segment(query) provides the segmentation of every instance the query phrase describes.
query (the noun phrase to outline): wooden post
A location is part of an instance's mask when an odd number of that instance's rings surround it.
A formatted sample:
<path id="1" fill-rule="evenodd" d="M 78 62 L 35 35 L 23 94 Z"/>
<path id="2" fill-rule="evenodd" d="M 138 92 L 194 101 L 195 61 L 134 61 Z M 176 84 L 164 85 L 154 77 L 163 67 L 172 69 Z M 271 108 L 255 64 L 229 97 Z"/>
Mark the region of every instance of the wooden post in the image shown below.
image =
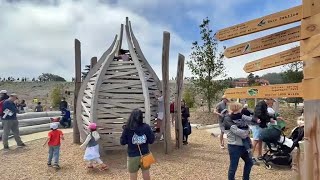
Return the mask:
<path id="1" fill-rule="evenodd" d="M 304 157 L 303 166 L 299 166 L 305 169 L 300 169 L 300 173 L 302 180 L 320 180 L 320 158 L 319 154 L 320 148 L 320 97 L 319 91 L 320 83 L 320 74 L 319 70 L 320 66 L 319 48 L 320 44 L 320 4 L 319 0 L 303 0 L 303 18 L 301 24 L 301 33 L 302 39 L 300 42 L 300 56 L 304 63 L 304 78 L 303 83 L 304 87 L 304 103 L 305 111 L 304 115 L 305 121 L 305 129 L 304 136 L 305 134 L 304 147 Z"/>
<path id="2" fill-rule="evenodd" d="M 170 98 L 169 79 L 169 58 L 170 38 L 170 33 L 165 31 L 163 34 L 163 38 L 162 57 L 162 84 L 163 82 L 162 90 L 162 94 L 164 97 L 164 124 L 164 149 L 166 154 L 168 154 L 171 150 L 172 149 L 171 144 L 171 133 L 170 114 Z"/>
<path id="3" fill-rule="evenodd" d="M 184 67 L 185 58 L 183 55 L 179 54 L 178 59 L 177 75 L 176 80 L 176 89 L 174 110 L 175 114 L 175 128 L 176 142 L 176 146 L 178 149 L 182 147 L 183 137 L 182 116 L 181 118 L 181 101 L 183 89 L 183 85 Z"/>
<path id="4" fill-rule="evenodd" d="M 79 144 L 80 142 L 80 135 L 77 123 L 76 115 L 78 113 L 76 112 L 77 106 L 76 107 L 78 95 L 81 85 L 81 44 L 79 40 L 77 39 L 75 39 L 75 84 L 74 97 L 74 101 L 73 126 L 73 142 Z"/>
<path id="5" fill-rule="evenodd" d="M 90 67 L 90 71 L 92 69 L 97 62 L 97 57 L 92 57 L 91 60 Z"/>

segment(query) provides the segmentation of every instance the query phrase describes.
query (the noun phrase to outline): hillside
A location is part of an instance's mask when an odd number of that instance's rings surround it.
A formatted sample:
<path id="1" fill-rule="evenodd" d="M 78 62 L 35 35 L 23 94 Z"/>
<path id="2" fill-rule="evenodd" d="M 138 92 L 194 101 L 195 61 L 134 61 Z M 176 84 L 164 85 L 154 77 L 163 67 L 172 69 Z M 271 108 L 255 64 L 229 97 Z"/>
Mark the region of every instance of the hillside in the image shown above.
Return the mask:
<path id="1" fill-rule="evenodd" d="M 62 86 L 63 87 L 62 96 L 66 97 L 66 98 L 68 102 L 72 107 L 73 103 L 73 92 L 69 95 L 67 95 L 63 92 L 68 91 L 74 92 L 74 83 L 72 82 L 0 82 L 0 90 L 4 89 L 8 91 L 8 93 L 12 93 L 13 92 L 18 94 L 19 101 L 20 100 L 26 100 L 26 105 L 27 103 L 28 108 L 32 109 L 35 107 L 35 103 L 33 103 L 33 99 L 36 98 L 45 106 L 48 108 L 51 106 L 51 92 L 54 88 L 58 86 Z M 175 81 L 170 81 L 170 85 L 171 97 L 173 97 L 175 92 L 174 93 L 175 87 Z"/>

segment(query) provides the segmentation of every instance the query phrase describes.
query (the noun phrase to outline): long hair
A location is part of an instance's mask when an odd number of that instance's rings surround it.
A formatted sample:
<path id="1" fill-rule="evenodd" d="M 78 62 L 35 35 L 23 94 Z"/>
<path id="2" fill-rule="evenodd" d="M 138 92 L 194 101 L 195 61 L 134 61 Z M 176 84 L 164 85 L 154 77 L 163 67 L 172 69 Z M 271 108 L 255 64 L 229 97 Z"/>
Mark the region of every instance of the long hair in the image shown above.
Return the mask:
<path id="1" fill-rule="evenodd" d="M 143 123 L 143 114 L 141 110 L 139 109 L 134 109 L 131 113 L 131 114 L 127 122 L 127 128 L 131 130 L 133 130 L 142 125 Z"/>

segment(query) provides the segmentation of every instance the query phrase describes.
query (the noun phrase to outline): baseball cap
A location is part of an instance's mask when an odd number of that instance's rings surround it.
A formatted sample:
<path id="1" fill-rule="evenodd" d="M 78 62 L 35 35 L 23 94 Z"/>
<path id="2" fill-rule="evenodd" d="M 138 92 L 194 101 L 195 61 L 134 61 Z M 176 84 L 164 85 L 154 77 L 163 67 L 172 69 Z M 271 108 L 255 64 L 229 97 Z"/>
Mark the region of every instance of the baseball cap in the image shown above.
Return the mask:
<path id="1" fill-rule="evenodd" d="M 1 89 L 0 94 L 6 94 L 7 92 L 7 90 L 2 90 Z"/>
<path id="2" fill-rule="evenodd" d="M 56 130 L 57 128 L 58 130 L 58 123 L 50 123 L 50 129 Z"/>
<path id="3" fill-rule="evenodd" d="M 225 96 L 227 95 L 223 95 L 222 98 L 223 99 L 227 99 L 225 100 L 230 101 L 230 99 Z"/>
<path id="4" fill-rule="evenodd" d="M 8 96 L 13 97 L 14 97 L 18 98 L 16 93 L 12 93 Z"/>

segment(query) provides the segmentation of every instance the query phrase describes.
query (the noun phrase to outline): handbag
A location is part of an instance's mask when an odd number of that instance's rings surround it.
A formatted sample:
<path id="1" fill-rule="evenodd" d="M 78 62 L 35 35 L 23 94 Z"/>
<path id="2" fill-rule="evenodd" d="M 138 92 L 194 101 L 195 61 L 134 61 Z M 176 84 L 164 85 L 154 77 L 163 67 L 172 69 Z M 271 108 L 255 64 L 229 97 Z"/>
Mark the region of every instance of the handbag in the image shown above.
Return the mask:
<path id="1" fill-rule="evenodd" d="M 148 154 L 144 155 L 142 155 L 141 150 L 139 144 L 137 145 L 140 153 L 141 159 L 141 163 L 144 169 L 145 168 L 148 168 L 152 165 L 150 164 L 154 164 L 156 162 L 154 157 L 152 153 L 150 151 Z"/>

